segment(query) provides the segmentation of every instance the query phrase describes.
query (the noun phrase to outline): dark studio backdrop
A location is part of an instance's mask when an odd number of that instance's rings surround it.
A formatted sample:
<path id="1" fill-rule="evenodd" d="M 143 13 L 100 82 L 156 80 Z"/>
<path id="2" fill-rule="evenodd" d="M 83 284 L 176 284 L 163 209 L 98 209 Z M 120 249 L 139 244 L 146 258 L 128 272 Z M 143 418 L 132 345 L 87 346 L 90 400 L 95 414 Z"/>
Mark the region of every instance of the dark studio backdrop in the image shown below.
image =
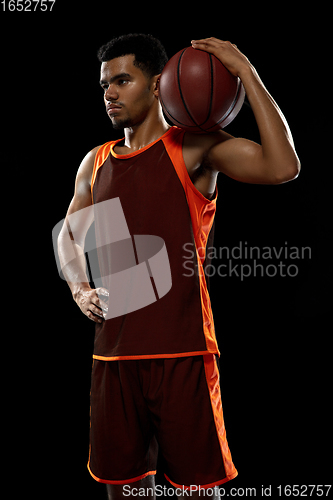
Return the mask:
<path id="1" fill-rule="evenodd" d="M 331 476 L 329 450 L 332 444 L 329 389 L 330 385 L 331 271 L 330 165 L 325 146 L 329 121 L 325 94 L 327 79 L 324 69 L 324 41 L 320 50 L 313 36 L 313 29 L 325 18 L 319 10 L 289 12 L 287 4 L 272 9 L 225 7 L 217 2 L 189 13 L 175 8 L 144 4 L 134 12 L 129 5 L 107 2 L 56 1 L 52 12 L 0 12 L 6 31 L 6 44 L 3 48 L 8 91 L 13 107 L 7 121 L 8 147 L 3 160 L 12 165 L 16 177 L 20 172 L 21 204 L 24 213 L 22 229 L 28 241 L 30 268 L 39 277 L 30 285 L 38 294 L 39 317 L 32 317 L 35 327 L 34 342 L 29 339 L 27 347 L 40 362 L 28 367 L 34 382 L 32 404 L 36 410 L 25 417 L 36 438 L 28 437 L 40 450 L 40 459 L 32 464 L 32 477 L 43 476 L 63 498 L 105 498 L 104 486 L 93 481 L 87 471 L 89 424 L 89 398 L 94 328 L 74 304 L 67 286 L 58 276 L 52 249 L 51 233 L 53 226 L 63 218 L 72 197 L 77 168 L 87 152 L 99 144 L 120 137 L 113 129 L 104 109 L 96 50 L 114 36 L 131 32 L 151 33 L 161 39 L 170 57 L 194 38 L 213 36 L 232 41 L 249 58 L 288 120 L 302 165 L 298 180 L 279 186 L 257 186 L 238 183 L 220 174 L 218 182 L 219 193 L 215 229 L 214 258 L 210 269 L 211 295 L 217 336 L 221 353 L 220 363 L 222 396 L 228 441 L 239 476 L 224 486 L 226 493 L 232 488 L 256 487 L 260 498 L 262 485 L 275 488 L 279 485 L 329 484 Z M 236 119 L 225 130 L 231 134 L 260 141 L 251 108 L 245 104 Z M 259 248 L 261 258 L 250 256 L 250 246 Z M 20 465 L 24 459 L 18 448 L 14 461 Z M 157 480 L 167 485 L 159 473 Z M 27 229 L 32 219 L 33 229 Z"/>

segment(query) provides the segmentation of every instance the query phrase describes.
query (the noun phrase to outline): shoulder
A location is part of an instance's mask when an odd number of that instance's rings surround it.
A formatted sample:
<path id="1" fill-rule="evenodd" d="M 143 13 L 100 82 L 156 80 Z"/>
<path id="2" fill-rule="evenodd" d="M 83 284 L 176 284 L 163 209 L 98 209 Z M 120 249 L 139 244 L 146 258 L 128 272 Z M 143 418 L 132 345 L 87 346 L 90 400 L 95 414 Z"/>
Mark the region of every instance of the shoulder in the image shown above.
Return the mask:
<path id="1" fill-rule="evenodd" d="M 184 146 L 189 148 L 196 149 L 200 149 L 206 152 L 212 147 L 219 144 L 234 138 L 231 135 L 222 130 L 216 132 L 204 134 L 198 134 L 186 132 L 184 136 Z"/>
<path id="2" fill-rule="evenodd" d="M 91 181 L 95 162 L 96 155 L 101 146 L 97 146 L 87 153 L 83 159 L 81 163 L 77 172 L 76 180 L 75 185 L 75 191 L 76 195 L 85 194 L 89 193 L 90 196 Z"/>
<path id="3" fill-rule="evenodd" d="M 81 163 L 78 172 L 78 174 L 81 170 L 81 172 L 88 171 L 93 169 L 96 156 L 96 155 L 98 151 L 101 147 L 101 145 L 99 145 L 94 148 L 86 154 Z"/>
<path id="4" fill-rule="evenodd" d="M 91 179 L 95 161 L 96 154 L 100 147 L 101 146 L 97 146 L 87 153 L 83 159 L 81 163 L 77 172 L 75 183 L 74 195 L 68 210 L 67 215 L 71 214 L 89 206 L 92 204 L 91 193 Z"/>
<path id="5" fill-rule="evenodd" d="M 79 180 L 84 181 L 84 180 L 90 183 L 91 178 L 93 171 L 96 155 L 101 146 L 97 146 L 90 151 L 89 151 L 83 159 L 79 167 L 77 174 L 77 181 Z"/>
<path id="6" fill-rule="evenodd" d="M 224 143 L 235 138 L 221 129 L 220 131 L 208 134 L 196 134 L 187 132 L 184 134 L 183 147 L 183 152 L 184 160 L 188 169 L 191 170 L 196 168 L 201 165 L 206 158 L 210 150 L 215 146 Z"/>

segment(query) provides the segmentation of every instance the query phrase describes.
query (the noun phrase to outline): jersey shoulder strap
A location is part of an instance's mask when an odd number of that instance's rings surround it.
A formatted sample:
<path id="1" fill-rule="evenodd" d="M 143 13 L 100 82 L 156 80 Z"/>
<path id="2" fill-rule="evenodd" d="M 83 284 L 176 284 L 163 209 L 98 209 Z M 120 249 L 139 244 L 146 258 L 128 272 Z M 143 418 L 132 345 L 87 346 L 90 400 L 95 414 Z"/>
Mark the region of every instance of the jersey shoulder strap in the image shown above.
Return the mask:
<path id="1" fill-rule="evenodd" d="M 198 191 L 191 180 L 184 161 L 183 154 L 183 143 L 185 131 L 179 128 L 174 127 L 173 133 L 162 139 L 168 154 L 171 159 L 175 169 L 184 189 L 190 211 L 195 241 L 198 248 L 206 248 L 207 240 L 213 224 L 216 209 L 217 193 L 217 187 L 214 196 L 211 200 L 204 197 L 202 193 Z"/>
<path id="2" fill-rule="evenodd" d="M 91 194 L 93 193 L 93 189 L 98 169 L 104 164 L 110 152 L 112 145 L 119 141 L 109 141 L 101 146 L 98 150 L 95 157 L 94 164 L 91 181 Z"/>

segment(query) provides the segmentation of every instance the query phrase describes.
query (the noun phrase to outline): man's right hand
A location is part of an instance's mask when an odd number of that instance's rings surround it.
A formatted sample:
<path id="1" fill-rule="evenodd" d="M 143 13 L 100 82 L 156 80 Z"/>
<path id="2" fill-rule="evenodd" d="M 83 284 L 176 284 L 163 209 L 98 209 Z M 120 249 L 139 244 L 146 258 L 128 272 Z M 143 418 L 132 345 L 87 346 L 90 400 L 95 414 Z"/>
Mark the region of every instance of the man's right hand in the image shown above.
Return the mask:
<path id="1" fill-rule="evenodd" d="M 96 289 L 92 289 L 90 288 L 79 288 L 73 292 L 73 297 L 75 301 L 83 313 L 91 320 L 97 323 L 102 323 L 107 314 L 108 310 L 108 304 L 99 297 L 102 296 L 109 297 L 109 293 L 107 289 L 100 287 Z"/>

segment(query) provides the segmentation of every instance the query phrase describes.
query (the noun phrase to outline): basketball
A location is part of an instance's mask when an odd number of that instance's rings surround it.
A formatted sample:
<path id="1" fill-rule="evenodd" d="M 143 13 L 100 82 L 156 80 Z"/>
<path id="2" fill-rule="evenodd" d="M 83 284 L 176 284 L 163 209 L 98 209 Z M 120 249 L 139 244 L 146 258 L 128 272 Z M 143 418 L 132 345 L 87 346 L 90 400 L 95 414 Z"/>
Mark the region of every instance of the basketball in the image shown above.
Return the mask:
<path id="1" fill-rule="evenodd" d="M 189 47 L 187 47 L 174 55 L 167 63 L 162 72 L 160 80 L 160 101 L 166 117 L 173 124 L 194 133 L 207 133 L 216 131 L 228 125 L 236 116 L 242 107 L 245 96 L 245 90 L 239 78 L 232 75 L 215 56 L 207 52 Z"/>

